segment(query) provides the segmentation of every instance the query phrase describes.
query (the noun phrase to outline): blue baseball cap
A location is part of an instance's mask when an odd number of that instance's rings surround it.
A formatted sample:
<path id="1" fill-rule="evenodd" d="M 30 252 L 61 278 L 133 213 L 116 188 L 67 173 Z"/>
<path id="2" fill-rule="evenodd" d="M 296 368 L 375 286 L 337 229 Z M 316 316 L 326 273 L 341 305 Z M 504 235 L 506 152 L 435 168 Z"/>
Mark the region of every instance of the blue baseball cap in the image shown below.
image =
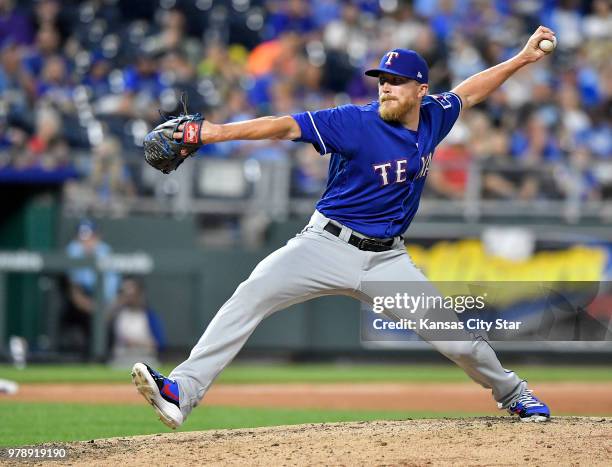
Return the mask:
<path id="1" fill-rule="evenodd" d="M 381 60 L 378 68 L 370 69 L 364 73 L 368 76 L 377 77 L 383 72 L 415 80 L 420 83 L 426 84 L 428 81 L 428 66 L 425 60 L 415 51 L 406 49 L 396 48 L 384 54 Z"/>
<path id="2" fill-rule="evenodd" d="M 79 223 L 77 227 L 77 234 L 80 239 L 85 239 L 90 237 L 97 232 L 97 228 L 95 223 L 92 219 L 84 218 Z"/>

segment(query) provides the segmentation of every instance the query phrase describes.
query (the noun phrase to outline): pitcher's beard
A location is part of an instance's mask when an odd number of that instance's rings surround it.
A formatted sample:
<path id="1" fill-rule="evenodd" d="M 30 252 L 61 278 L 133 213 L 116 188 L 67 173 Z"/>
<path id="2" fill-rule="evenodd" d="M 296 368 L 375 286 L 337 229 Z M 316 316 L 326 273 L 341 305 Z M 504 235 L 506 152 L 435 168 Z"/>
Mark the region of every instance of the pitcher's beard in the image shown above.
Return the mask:
<path id="1" fill-rule="evenodd" d="M 398 101 L 394 100 L 380 102 L 378 111 L 380 116 L 383 120 L 387 122 L 396 123 L 401 122 L 410 109 L 410 104 L 398 105 Z M 394 102 L 395 104 L 390 104 L 385 105 L 384 102 Z"/>

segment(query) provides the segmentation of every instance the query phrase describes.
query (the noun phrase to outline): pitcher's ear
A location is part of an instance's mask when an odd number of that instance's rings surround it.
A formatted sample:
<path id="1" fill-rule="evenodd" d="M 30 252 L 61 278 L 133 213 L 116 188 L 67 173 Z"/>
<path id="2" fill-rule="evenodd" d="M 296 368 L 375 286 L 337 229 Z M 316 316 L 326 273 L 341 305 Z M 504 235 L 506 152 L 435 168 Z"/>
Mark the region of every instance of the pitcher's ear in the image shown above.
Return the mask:
<path id="1" fill-rule="evenodd" d="M 422 97 L 421 98 L 425 97 L 428 93 L 428 85 L 426 84 L 421 84 L 419 88 L 418 97 Z"/>

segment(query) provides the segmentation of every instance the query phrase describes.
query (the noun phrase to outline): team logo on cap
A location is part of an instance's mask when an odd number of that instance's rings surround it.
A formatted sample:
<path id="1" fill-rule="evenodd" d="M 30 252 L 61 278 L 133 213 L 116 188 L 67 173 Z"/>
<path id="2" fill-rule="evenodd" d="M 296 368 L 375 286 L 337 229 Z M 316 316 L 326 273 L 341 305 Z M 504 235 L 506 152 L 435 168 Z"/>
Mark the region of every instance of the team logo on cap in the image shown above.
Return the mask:
<path id="1" fill-rule="evenodd" d="M 393 59 L 400 55 L 398 54 L 400 53 L 392 51 L 385 54 L 388 58 L 386 62 L 385 61 L 385 65 L 391 65 Z"/>
<path id="2" fill-rule="evenodd" d="M 417 73 L 417 78 L 422 78 L 422 75 L 420 71 Z"/>

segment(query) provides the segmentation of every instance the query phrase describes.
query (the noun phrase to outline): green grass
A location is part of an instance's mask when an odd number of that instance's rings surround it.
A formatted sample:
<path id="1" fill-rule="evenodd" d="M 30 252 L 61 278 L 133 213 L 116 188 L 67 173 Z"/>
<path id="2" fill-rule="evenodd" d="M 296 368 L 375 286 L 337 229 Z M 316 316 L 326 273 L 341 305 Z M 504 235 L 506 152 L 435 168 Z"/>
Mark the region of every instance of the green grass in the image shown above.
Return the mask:
<path id="1" fill-rule="evenodd" d="M 277 365 L 249 364 L 233 364 L 222 373 L 218 382 L 238 384 L 259 383 L 306 383 L 399 382 L 460 382 L 468 380 L 462 370 L 452 365 L 345 365 L 323 364 Z M 117 370 L 101 365 L 32 365 L 23 370 L 18 370 L 9 365 L 0 365 L 0 378 L 10 379 L 22 383 L 38 383 L 63 382 L 68 383 L 105 382 L 126 383 L 130 381 L 129 370 Z M 585 382 L 612 381 L 612 366 L 585 366 L 521 366 L 511 367 L 522 377 L 532 381 L 563 382 L 574 381 Z M 164 366 L 159 369 L 166 374 L 170 372 L 172 366 Z"/>
<path id="2" fill-rule="evenodd" d="M 148 405 L 93 405 L 70 403 L 32 403 L 12 402 L 0 399 L 0 447 L 10 447 L 59 441 L 84 440 L 165 432 L 169 431 L 157 419 Z M 219 382 L 236 384 L 259 383 L 409 382 L 460 382 L 469 380 L 461 370 L 451 365 L 353 365 L 313 364 L 291 365 L 233 364 L 221 375 Z M 238 428 L 292 424 L 385 419 L 460 417 L 483 415 L 475 413 L 443 413 L 395 411 L 376 411 L 217 407 L 204 406 L 196 409 L 181 431 L 193 431 L 223 428 Z M 20 383 L 48 383 L 52 382 L 79 383 L 103 382 L 126 383 L 130 381 L 129 370 L 114 370 L 102 365 L 33 365 L 21 371 L 7 365 L 0 365 L 0 378 L 12 379 Z M 512 367 L 524 378 L 539 382 L 557 382 L 574 381 L 585 382 L 612 381 L 611 366 L 571 366 L 563 367 L 531 366 Z M 172 367 L 161 367 L 162 371 L 168 373 Z"/>
<path id="3" fill-rule="evenodd" d="M 35 444 L 151 434 L 170 432 L 157 418 L 150 406 L 102 405 L 0 402 L 0 447 L 13 447 Z M 375 411 L 251 408 L 218 407 L 199 407 L 193 411 L 188 421 L 177 431 L 196 431 L 212 429 L 224 429 L 293 424 L 369 420 L 395 420 L 400 419 L 441 417 L 440 413 L 389 411 Z M 460 417 L 482 415 L 474 413 L 447 413 L 447 417 Z"/>

